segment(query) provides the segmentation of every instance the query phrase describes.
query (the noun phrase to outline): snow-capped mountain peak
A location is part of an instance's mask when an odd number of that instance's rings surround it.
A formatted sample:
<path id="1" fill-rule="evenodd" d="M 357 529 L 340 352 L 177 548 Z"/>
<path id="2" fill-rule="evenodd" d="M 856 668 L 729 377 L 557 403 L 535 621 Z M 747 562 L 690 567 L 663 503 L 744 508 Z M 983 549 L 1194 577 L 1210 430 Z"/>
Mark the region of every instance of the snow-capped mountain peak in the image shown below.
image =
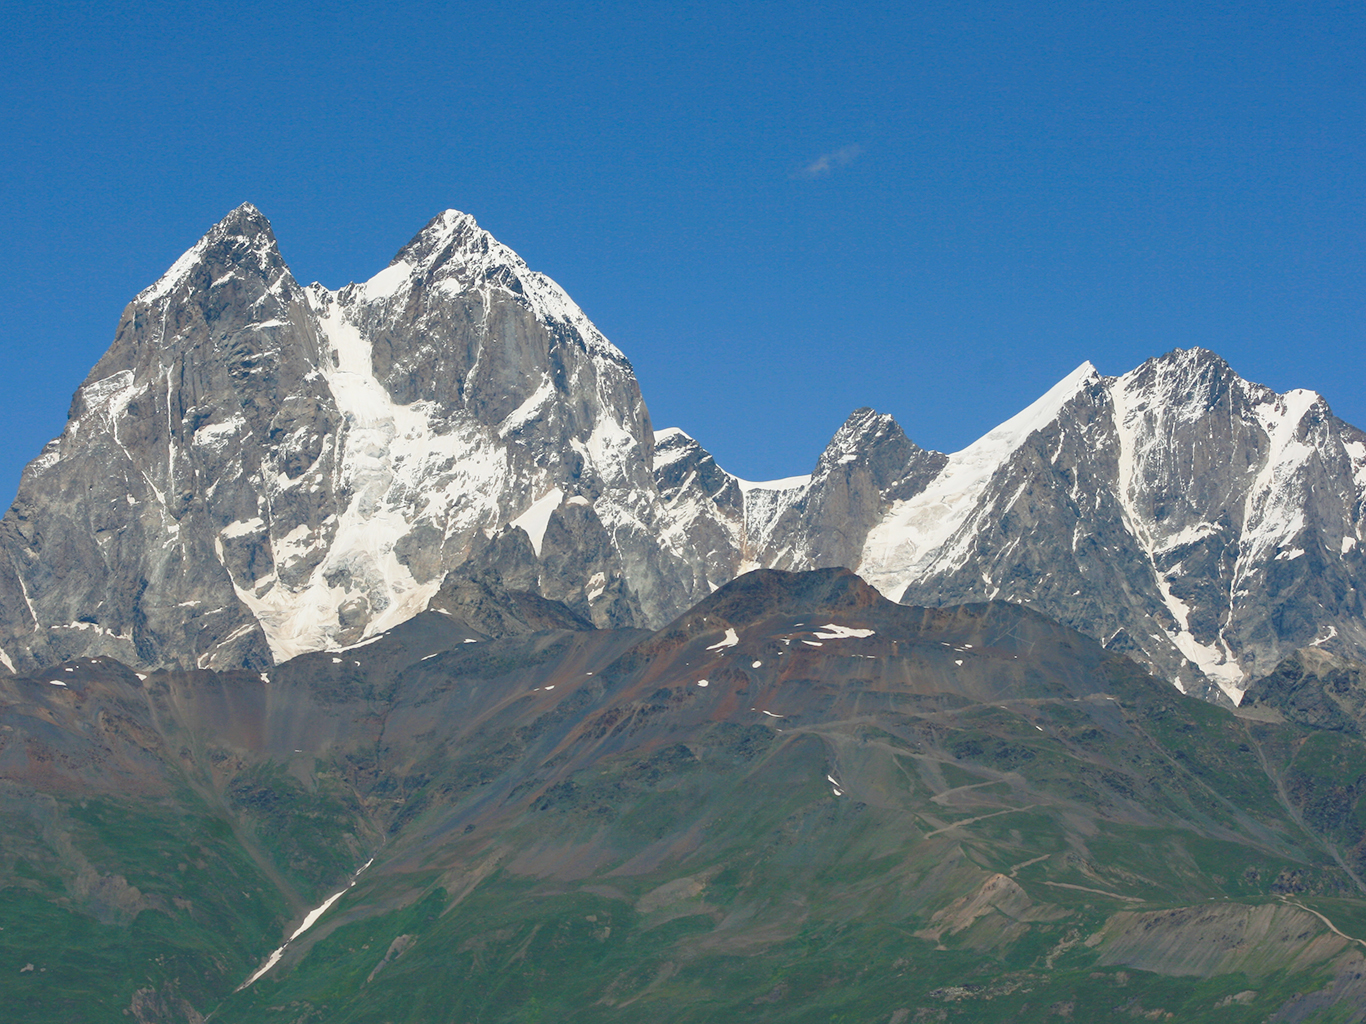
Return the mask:
<path id="1" fill-rule="evenodd" d="M 235 208 L 193 246 L 180 256 L 156 282 L 138 294 L 135 301 L 151 304 L 164 300 L 188 280 L 197 268 L 202 269 L 207 255 L 215 250 L 226 261 L 244 264 L 247 269 L 266 274 L 283 266 L 275 237 L 267 220 L 253 204 L 246 202 Z"/>
<path id="2" fill-rule="evenodd" d="M 561 289 L 458 210 L 439 213 L 376 275 L 338 290 L 296 284 L 261 213 L 248 203 L 227 215 L 125 309 L 113 344 L 75 395 L 67 428 L 25 471 L 17 501 L 0 524 L 0 666 L 24 672 L 78 655 L 108 654 L 133 665 L 266 666 L 299 653 L 357 643 L 422 611 L 452 571 L 497 574 L 507 587 L 562 601 L 598 625 L 660 625 L 748 568 L 852 568 L 891 598 L 929 606 L 990 599 L 1022 602 L 1102 640 L 1188 690 L 1229 701 L 1294 648 L 1310 644 L 1346 657 L 1366 657 L 1366 435 L 1336 419 L 1318 394 L 1275 391 L 1243 380 L 1214 352 L 1178 349 L 1113 378 L 1084 363 L 1020 412 L 951 456 L 918 447 L 888 414 L 856 409 L 804 476 L 757 483 L 737 479 L 681 428 L 654 430 L 629 363 Z"/>
<path id="3" fill-rule="evenodd" d="M 1080 365 L 1029 406 L 963 449 L 949 456 L 942 469 L 926 488 L 898 502 L 868 536 L 860 564 L 866 579 L 894 599 L 899 599 L 914 579 L 960 566 L 966 558 L 975 534 L 986 525 L 982 516 L 988 511 L 982 500 L 993 480 L 1031 436 L 1053 424 L 1065 406 L 1086 388 L 1102 381 L 1095 367 L 1088 361 Z"/>
<path id="4" fill-rule="evenodd" d="M 10 610 L 0 617 L 0 638 L 12 663 L 33 665 L 78 654 L 110 654 L 132 664 L 266 665 L 308 651 L 352 643 L 421 612 L 449 569 L 475 558 L 607 624 L 659 619 L 695 593 L 698 582 L 676 552 L 653 550 L 663 511 L 649 471 L 654 434 L 629 365 L 567 296 L 464 214 L 449 210 L 435 218 L 377 276 L 342 289 L 299 288 L 281 258 L 268 221 L 246 204 L 215 225 L 126 310 L 114 344 L 78 394 L 67 430 L 28 474 L 0 535 L 0 589 Z M 562 495 L 528 540 L 526 510 L 550 492 Z M 44 565 L 40 544 L 69 551 L 65 572 L 54 576 Z M 59 497 L 74 488 L 91 495 L 98 512 L 70 507 Z M 42 542 L 23 523 L 44 522 Z"/>
<path id="5" fill-rule="evenodd" d="M 1247 682 L 1294 648 L 1332 630 L 1333 643 L 1366 644 L 1352 559 L 1362 527 L 1363 490 L 1352 469 L 1359 431 L 1335 419 L 1319 396 L 1304 390 L 1281 395 L 1243 380 L 1214 352 L 1175 350 L 1117 378 L 1103 377 L 1086 363 L 1027 409 L 949 459 L 942 473 L 921 492 L 894 505 L 870 534 L 858 570 L 885 593 L 909 602 L 934 603 L 1002 597 L 1030 604 L 1144 659 L 1178 684 L 1238 700 Z M 1300 597 L 1307 588 L 1321 595 L 1309 609 Z M 1286 617 L 1285 600 L 1303 610 Z"/>

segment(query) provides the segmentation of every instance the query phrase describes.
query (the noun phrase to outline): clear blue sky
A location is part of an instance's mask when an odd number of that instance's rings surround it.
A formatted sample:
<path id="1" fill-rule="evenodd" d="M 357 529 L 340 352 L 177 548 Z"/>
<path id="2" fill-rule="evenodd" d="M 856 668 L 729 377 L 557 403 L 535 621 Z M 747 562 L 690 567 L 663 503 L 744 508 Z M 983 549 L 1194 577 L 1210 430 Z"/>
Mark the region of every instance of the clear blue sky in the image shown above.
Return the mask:
<path id="1" fill-rule="evenodd" d="M 1114 374 L 1176 346 L 1209 346 L 1254 381 L 1322 391 L 1341 417 L 1366 427 L 1366 146 L 1366 18 L 1362 4 L 1229 2 L 631 3 L 362 5 L 4 2 L 0 60 L 0 243 L 6 256 L 0 282 L 0 500 L 10 500 L 22 465 L 62 428 L 71 393 L 110 342 L 122 307 L 233 206 L 250 199 L 269 217 L 296 277 L 334 287 L 371 276 L 439 209 L 461 208 L 563 286 L 633 361 L 657 426 L 683 426 L 738 474 L 755 480 L 806 472 L 843 417 L 862 404 L 892 413 L 919 444 L 953 451 L 1016 411 L 1085 359 Z"/>

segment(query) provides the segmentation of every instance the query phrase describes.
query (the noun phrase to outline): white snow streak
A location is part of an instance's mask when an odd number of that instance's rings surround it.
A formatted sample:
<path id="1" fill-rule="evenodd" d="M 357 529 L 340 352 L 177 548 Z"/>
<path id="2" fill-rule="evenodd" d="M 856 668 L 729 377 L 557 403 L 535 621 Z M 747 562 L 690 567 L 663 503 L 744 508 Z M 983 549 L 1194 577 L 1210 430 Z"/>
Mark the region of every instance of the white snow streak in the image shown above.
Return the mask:
<path id="1" fill-rule="evenodd" d="M 898 600 L 912 580 L 961 563 L 966 558 L 981 500 L 993 476 L 1033 433 L 1054 421 L 1062 407 L 1083 388 L 1100 377 L 1095 368 L 1087 361 L 1021 412 L 951 457 L 946 465 L 925 490 L 907 500 L 898 502 L 867 537 L 857 572 L 892 600 Z"/>
<path id="2" fill-rule="evenodd" d="M 283 945 L 274 951 L 263 966 L 244 982 L 237 990 L 238 992 L 250 986 L 274 966 L 280 959 L 289 944 L 313 926 L 322 915 L 342 896 L 355 885 L 359 877 L 373 862 L 373 857 L 354 874 L 347 886 L 330 897 L 306 916 L 301 924 L 288 938 Z"/>
<path id="3" fill-rule="evenodd" d="M 1117 494 L 1128 530 L 1146 554 L 1154 584 L 1178 628 L 1165 634 L 1185 657 L 1196 664 L 1205 675 L 1216 682 L 1235 703 L 1240 702 L 1245 674 L 1220 633 L 1215 643 L 1205 644 L 1196 639 L 1189 629 L 1190 607 L 1173 593 L 1171 581 L 1177 572 L 1163 573 L 1156 568 L 1155 555 L 1195 541 L 1217 529 L 1210 524 L 1191 525 L 1162 537 L 1152 517 L 1139 505 L 1139 490 L 1149 460 L 1159 462 L 1166 457 L 1167 420 L 1196 419 L 1204 408 L 1198 404 L 1183 406 L 1167 402 L 1143 390 L 1137 370 L 1115 380 L 1109 389 L 1114 409 L 1114 423 L 1119 443 Z"/>
<path id="4" fill-rule="evenodd" d="M 817 628 L 814 635 L 823 640 L 842 638 L 866 638 L 875 635 L 875 631 L 871 629 L 864 629 L 842 626 L 832 623 Z"/>

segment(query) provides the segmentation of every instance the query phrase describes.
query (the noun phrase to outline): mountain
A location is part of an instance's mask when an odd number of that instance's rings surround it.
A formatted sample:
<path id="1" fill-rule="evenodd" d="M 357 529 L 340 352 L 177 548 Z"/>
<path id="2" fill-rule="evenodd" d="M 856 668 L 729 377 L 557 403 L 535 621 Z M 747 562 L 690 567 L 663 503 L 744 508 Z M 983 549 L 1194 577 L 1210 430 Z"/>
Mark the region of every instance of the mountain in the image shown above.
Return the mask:
<path id="1" fill-rule="evenodd" d="M 82 659 L 0 682 L 0 942 L 6 1020 L 267 1021 L 824 1021 L 1177 1019 L 1240 1022 L 1366 1020 L 1366 883 L 1366 746 L 1356 732 L 1310 726 L 1260 706 L 1232 711 L 1186 698 L 1095 641 L 1021 606 L 1000 601 L 937 609 L 895 605 L 846 569 L 798 573 L 759 569 L 729 583 L 659 630 L 596 629 L 569 610 L 472 571 L 444 590 L 438 605 L 348 651 L 306 653 L 264 673 L 181 669 L 136 673 L 108 658 Z"/>
<path id="2" fill-rule="evenodd" d="M 1282 395 L 1243 380 L 1215 354 L 1196 348 L 1159 357 L 1120 377 L 1105 377 L 1086 363 L 1026 409 L 962 451 L 946 456 L 917 448 L 889 418 L 861 409 L 839 431 L 809 479 L 777 493 L 748 519 L 737 563 L 799 569 L 849 565 L 890 597 L 914 604 L 941 605 L 1000 599 L 1023 603 L 1105 642 L 1107 647 L 1134 657 L 1180 687 L 1209 699 L 1238 701 L 1249 681 L 1270 672 L 1294 650 L 1311 646 L 1360 660 L 1366 655 L 1366 597 L 1358 582 L 1366 569 L 1366 434 L 1334 417 L 1320 395 L 1302 390 Z M 721 479 L 708 479 L 716 513 L 689 512 L 696 522 L 734 520 L 734 502 Z"/>
<path id="3" fill-rule="evenodd" d="M 1275 392 L 1243 380 L 1218 356 L 1198 349 L 1172 352 L 1115 378 L 1084 364 L 1036 402 L 964 450 L 949 455 L 919 448 L 890 417 L 865 408 L 850 415 L 806 477 L 755 483 L 730 475 L 686 432 L 654 429 L 629 363 L 560 288 L 455 210 L 438 215 L 372 279 L 334 291 L 293 280 L 265 218 L 249 203 L 232 212 L 125 309 L 113 344 L 74 397 L 67 429 L 25 471 L 16 501 L 0 523 L 0 669 L 26 674 L 74 657 L 112 657 L 136 668 L 265 669 L 303 653 L 345 647 L 381 633 L 426 609 L 454 571 L 463 579 L 493 574 L 507 590 L 560 603 L 595 626 L 656 628 L 751 568 L 852 568 L 890 598 L 922 606 L 1005 599 L 1026 605 L 1102 641 L 1190 693 L 1229 703 L 1301 647 L 1366 661 L 1366 609 L 1360 589 L 1366 536 L 1366 434 L 1340 421 L 1312 391 Z"/>
<path id="4" fill-rule="evenodd" d="M 403 621 L 425 608 L 452 567 L 480 559 L 508 574 L 523 564 L 540 591 L 603 625 L 665 620 L 706 588 L 681 553 L 657 542 L 668 530 L 650 473 L 653 431 L 630 365 L 553 282 L 532 270 L 464 215 L 449 211 L 435 218 L 373 279 L 335 291 L 297 284 L 282 260 L 268 222 L 246 204 L 228 216 L 125 309 L 113 345 L 75 395 L 67 429 L 25 471 L 17 500 L 0 527 L 0 599 L 5 662 L 23 671 L 69 657 L 107 655 L 140 667 L 266 667 L 302 652 L 344 645 Z"/>

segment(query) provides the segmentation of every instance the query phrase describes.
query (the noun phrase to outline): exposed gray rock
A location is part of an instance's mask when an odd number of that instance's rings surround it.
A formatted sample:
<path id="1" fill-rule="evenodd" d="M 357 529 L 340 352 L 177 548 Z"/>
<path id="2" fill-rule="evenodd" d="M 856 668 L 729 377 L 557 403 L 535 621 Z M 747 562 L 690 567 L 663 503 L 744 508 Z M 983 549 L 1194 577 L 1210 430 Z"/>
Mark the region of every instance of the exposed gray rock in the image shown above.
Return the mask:
<path id="1" fill-rule="evenodd" d="M 495 573 L 463 566 L 450 573 L 430 603 L 428 610 L 447 615 L 492 638 L 523 635 L 545 630 L 592 630 L 593 624 L 561 603 L 544 598 L 532 591 L 509 589 Z"/>
<path id="2" fill-rule="evenodd" d="M 778 522 L 774 533 L 790 552 L 785 560 L 807 569 L 856 565 L 860 558 L 869 532 L 885 515 L 893 503 L 921 492 L 949 460 L 945 454 L 924 450 L 909 440 L 893 418 L 866 408 L 855 411 L 839 429 L 819 459 L 807 489 Z M 777 563 L 777 557 L 763 559 Z"/>
<path id="3" fill-rule="evenodd" d="M 127 307 L 112 346 L 73 399 L 68 427 L 25 471 L 16 502 L 0 523 L 0 670 L 29 671 L 75 656 L 111 655 L 135 666 L 262 667 L 301 653 L 348 645 L 404 622 L 428 606 L 456 568 L 497 579 L 509 590 L 557 601 L 596 626 L 659 626 L 748 569 L 850 567 L 895 601 L 934 606 L 994 599 L 1024 603 L 1133 657 L 1190 692 L 1226 702 L 1303 646 L 1366 661 L 1366 599 L 1359 588 L 1366 548 L 1366 435 L 1337 419 L 1313 392 L 1279 394 L 1242 380 L 1215 354 L 1178 350 L 1115 378 L 1085 364 L 1020 414 L 952 456 L 918 448 L 890 417 L 860 408 L 837 432 L 809 476 L 756 484 L 736 478 L 681 429 L 654 432 L 630 364 L 559 288 L 459 212 L 435 217 L 377 276 L 335 291 L 293 281 L 264 218 L 248 204 L 228 216 Z"/>
<path id="4" fill-rule="evenodd" d="M 1199 349 L 1170 353 L 1118 378 L 1103 377 L 1087 366 L 1027 411 L 968 450 L 954 455 L 940 477 L 912 501 L 904 502 L 871 534 L 857 568 L 879 587 L 909 603 L 952 603 L 998 597 L 1025 603 L 1139 657 L 1158 673 L 1208 697 L 1237 696 L 1247 681 L 1270 672 L 1290 651 L 1313 643 L 1356 658 L 1366 649 L 1366 608 L 1360 588 L 1366 483 L 1366 435 L 1333 416 L 1321 397 L 1301 390 L 1283 396 L 1241 379 L 1217 356 Z M 955 484 L 954 474 L 978 478 L 972 487 Z M 943 502 L 959 506 L 945 516 Z"/>
<path id="5" fill-rule="evenodd" d="M 1243 705 L 1273 708 L 1290 721 L 1313 727 L 1362 735 L 1366 733 L 1366 665 L 1314 648 L 1307 648 L 1296 652 L 1276 667 L 1274 671 L 1252 684 L 1244 697 Z"/>
<path id="6" fill-rule="evenodd" d="M 915 447 L 889 417 L 855 411 L 823 453 L 811 477 L 765 485 L 747 484 L 725 474 L 693 439 L 671 430 L 661 443 L 656 483 L 709 578 L 762 565 L 799 570 L 834 565 L 849 565 L 893 599 L 929 606 L 1002 599 L 1023 603 L 1102 640 L 1194 694 L 1226 703 L 1297 648 L 1311 644 L 1358 659 L 1366 653 L 1366 602 L 1359 587 L 1366 531 L 1366 435 L 1333 416 L 1320 396 L 1301 390 L 1282 395 L 1241 379 L 1215 354 L 1198 349 L 1172 352 L 1120 377 L 1103 377 L 1087 363 L 1027 409 L 961 452 L 948 456 Z"/>
<path id="7" fill-rule="evenodd" d="M 653 430 L 630 365 L 552 281 L 534 272 L 463 214 L 437 216 L 378 276 L 335 292 L 294 282 L 261 213 L 245 204 L 213 229 L 125 311 L 113 345 L 75 397 L 67 430 L 26 470 L 17 500 L 0 528 L 0 666 L 28 670 L 71 657 L 109 654 L 135 666 L 263 667 L 302 652 L 350 644 L 423 610 L 450 570 L 474 557 L 519 583 L 569 603 L 602 625 L 662 621 L 708 591 L 684 552 L 657 545 L 669 522 L 651 476 Z"/>

